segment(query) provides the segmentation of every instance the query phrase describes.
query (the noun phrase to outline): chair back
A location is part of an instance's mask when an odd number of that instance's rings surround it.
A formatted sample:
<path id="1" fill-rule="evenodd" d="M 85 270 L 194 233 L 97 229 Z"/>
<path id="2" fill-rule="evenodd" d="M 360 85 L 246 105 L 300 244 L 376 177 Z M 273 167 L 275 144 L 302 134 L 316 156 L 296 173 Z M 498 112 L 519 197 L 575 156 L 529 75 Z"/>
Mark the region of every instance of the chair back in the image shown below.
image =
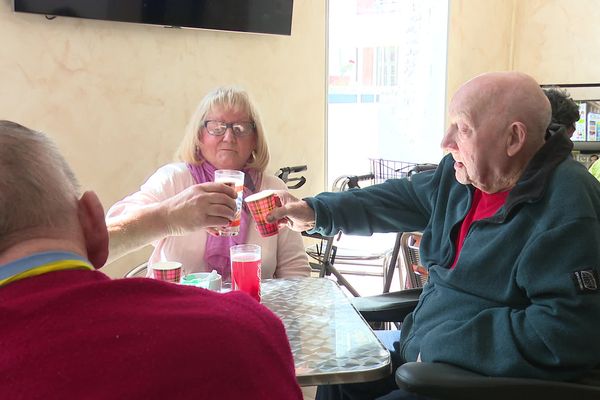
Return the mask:
<path id="1" fill-rule="evenodd" d="M 144 262 L 127 272 L 124 277 L 127 278 L 142 277 L 146 277 L 147 271 L 147 262 Z"/>

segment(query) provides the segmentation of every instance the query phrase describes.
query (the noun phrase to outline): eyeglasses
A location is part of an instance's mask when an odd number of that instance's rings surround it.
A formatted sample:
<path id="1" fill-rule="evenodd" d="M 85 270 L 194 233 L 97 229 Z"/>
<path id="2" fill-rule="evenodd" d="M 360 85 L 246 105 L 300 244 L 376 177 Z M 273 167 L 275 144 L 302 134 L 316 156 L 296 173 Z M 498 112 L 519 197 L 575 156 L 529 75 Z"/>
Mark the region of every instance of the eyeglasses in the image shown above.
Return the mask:
<path id="1" fill-rule="evenodd" d="M 208 133 L 213 136 L 223 136 L 226 132 L 228 128 L 231 128 L 233 132 L 236 137 L 244 137 L 249 135 L 254 131 L 256 127 L 254 122 L 250 121 L 244 121 L 238 122 L 226 123 L 222 121 L 217 121 L 209 120 L 204 122 L 204 125 Z"/>

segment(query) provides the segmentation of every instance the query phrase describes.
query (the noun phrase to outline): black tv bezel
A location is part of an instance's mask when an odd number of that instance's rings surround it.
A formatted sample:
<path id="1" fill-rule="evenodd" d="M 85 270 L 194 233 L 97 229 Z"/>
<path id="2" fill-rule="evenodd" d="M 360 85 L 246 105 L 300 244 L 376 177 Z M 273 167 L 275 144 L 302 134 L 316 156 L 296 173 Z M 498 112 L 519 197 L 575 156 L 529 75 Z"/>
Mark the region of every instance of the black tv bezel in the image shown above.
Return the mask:
<path id="1" fill-rule="evenodd" d="M 136 19 L 128 19 L 118 15 L 105 16 L 93 15 L 76 15 L 69 15 L 64 11 L 57 10 L 58 5 L 50 5 L 44 9 L 44 0 L 13 0 L 13 11 L 20 13 L 44 15 L 49 19 L 55 19 L 52 17 L 64 17 L 130 23 L 171 28 L 178 28 L 217 31 L 243 33 L 290 36 L 293 17 L 293 0 L 253 0 L 256 1 L 281 1 L 285 3 L 286 8 L 282 14 L 283 18 L 280 18 L 276 21 L 283 21 L 283 24 L 271 25 L 267 28 L 262 26 L 250 26 L 232 25 L 228 23 L 211 25 L 198 23 L 194 25 L 176 23 L 181 21 L 168 20 L 160 21 L 148 21 L 140 18 Z M 152 0 L 137 0 L 141 3 Z M 27 2 L 34 2 L 38 4 L 28 5 Z M 67 6 L 62 8 L 68 10 Z"/>

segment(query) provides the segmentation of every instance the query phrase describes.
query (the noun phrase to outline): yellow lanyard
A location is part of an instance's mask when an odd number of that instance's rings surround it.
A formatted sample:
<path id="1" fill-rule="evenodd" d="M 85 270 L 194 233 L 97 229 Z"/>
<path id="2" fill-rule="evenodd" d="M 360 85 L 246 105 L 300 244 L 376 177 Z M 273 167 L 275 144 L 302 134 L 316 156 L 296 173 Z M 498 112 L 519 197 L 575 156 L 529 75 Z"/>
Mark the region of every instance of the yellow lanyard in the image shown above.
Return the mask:
<path id="1" fill-rule="evenodd" d="M 75 259 L 64 259 L 51 262 L 35 267 L 0 280 L 0 286 L 2 286 L 15 281 L 51 272 L 63 270 L 77 269 L 84 268 L 82 269 L 94 270 L 94 267 L 90 264 L 84 261 Z"/>

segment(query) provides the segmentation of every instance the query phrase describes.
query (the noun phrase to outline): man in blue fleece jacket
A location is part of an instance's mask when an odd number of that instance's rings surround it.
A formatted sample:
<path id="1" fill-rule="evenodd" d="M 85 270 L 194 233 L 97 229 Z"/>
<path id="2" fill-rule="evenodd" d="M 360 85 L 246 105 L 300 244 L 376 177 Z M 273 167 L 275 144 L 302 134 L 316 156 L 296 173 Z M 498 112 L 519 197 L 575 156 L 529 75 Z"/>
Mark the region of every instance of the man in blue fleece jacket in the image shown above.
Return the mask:
<path id="1" fill-rule="evenodd" d="M 600 260 L 600 186 L 584 167 L 569 157 L 573 144 L 563 133 L 544 139 L 551 115 L 550 104 L 534 79 L 521 72 L 486 73 L 465 83 L 454 96 L 450 105 L 450 125 L 442 141 L 442 148 L 449 153 L 441 161 L 437 170 L 416 175 L 409 181 L 405 179 L 392 180 L 363 189 L 339 193 L 325 193 L 301 201 L 281 193 L 284 206 L 272 212 L 272 219 L 288 218 L 293 229 L 332 235 L 340 231 L 355 235 L 370 235 L 375 232 L 422 231 L 421 257 L 430 274 L 416 310 L 405 319 L 399 342 L 399 356 L 404 361 L 445 362 L 489 376 L 526 377 L 554 380 L 576 380 L 600 364 L 600 341 L 595 339 L 600 331 L 600 294 L 598 275 Z M 383 395 L 395 387 L 391 376 L 387 381 L 320 388 L 317 398 L 342 399 L 369 399 Z"/>

